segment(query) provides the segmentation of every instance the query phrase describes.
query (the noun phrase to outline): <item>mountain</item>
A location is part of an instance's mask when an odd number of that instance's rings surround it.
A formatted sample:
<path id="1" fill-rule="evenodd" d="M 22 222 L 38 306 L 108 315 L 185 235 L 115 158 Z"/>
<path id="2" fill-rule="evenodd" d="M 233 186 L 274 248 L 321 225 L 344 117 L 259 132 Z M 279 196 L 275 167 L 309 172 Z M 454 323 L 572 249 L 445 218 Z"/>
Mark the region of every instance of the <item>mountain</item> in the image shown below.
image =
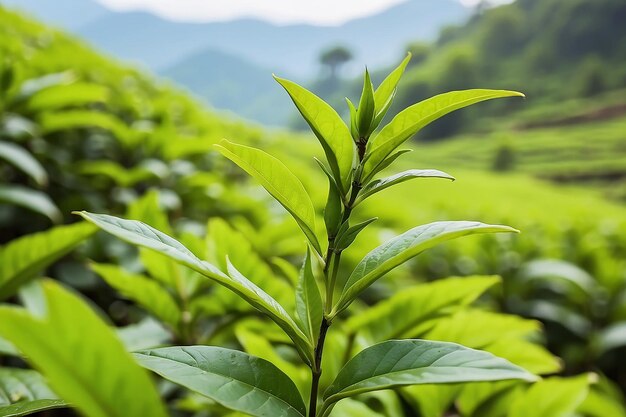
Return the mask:
<path id="1" fill-rule="evenodd" d="M 206 101 L 208 99 L 213 106 L 231 111 L 242 117 L 271 126 L 283 126 L 288 123 L 291 112 L 291 104 L 289 98 L 271 76 L 272 71 L 253 64 L 237 56 L 214 50 L 207 50 L 190 56 L 164 71 L 160 74 L 177 81 L 181 86 L 186 86 L 190 93 Z"/>
<path id="2" fill-rule="evenodd" d="M 48 23 L 65 29 L 74 30 L 107 15 L 113 13 L 95 1 L 87 0 L 63 0 L 59 1 L 41 0 L 0 0 L 0 4 L 31 14 L 35 17 Z"/>

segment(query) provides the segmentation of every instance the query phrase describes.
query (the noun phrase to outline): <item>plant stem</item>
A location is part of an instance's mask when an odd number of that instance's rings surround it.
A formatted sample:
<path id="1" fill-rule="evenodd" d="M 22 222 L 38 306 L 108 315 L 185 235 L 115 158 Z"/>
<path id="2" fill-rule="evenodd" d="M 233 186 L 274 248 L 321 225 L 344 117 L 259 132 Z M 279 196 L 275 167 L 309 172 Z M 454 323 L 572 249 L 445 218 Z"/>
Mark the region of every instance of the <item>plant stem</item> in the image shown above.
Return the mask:
<path id="1" fill-rule="evenodd" d="M 319 383 L 322 371 L 321 366 L 324 346 L 326 335 L 331 323 L 325 318 L 323 318 L 320 329 L 320 333 L 315 351 L 315 358 L 312 370 L 312 381 L 309 408 L 309 417 L 316 417 Z"/>

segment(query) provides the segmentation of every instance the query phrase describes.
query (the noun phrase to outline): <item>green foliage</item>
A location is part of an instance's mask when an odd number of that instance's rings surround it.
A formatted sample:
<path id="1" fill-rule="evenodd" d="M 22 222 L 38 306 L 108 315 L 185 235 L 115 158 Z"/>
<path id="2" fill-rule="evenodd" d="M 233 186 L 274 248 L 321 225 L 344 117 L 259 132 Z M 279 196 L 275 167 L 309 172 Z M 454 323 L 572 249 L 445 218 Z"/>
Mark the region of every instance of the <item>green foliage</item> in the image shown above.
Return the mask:
<path id="1" fill-rule="evenodd" d="M 66 407 L 66 403 L 55 395 L 46 384 L 44 378 L 37 371 L 13 368 L 0 368 L 0 416 L 5 417 L 15 417 L 55 408 Z"/>
<path id="2" fill-rule="evenodd" d="M 152 415 L 159 417 L 167 414 L 147 374 L 135 363 L 112 331 L 80 298 L 50 280 L 43 284 L 44 314 L 10 306 L 0 306 L 0 334 L 14 344 L 46 378 L 53 390 L 87 416 L 99 417 Z"/>

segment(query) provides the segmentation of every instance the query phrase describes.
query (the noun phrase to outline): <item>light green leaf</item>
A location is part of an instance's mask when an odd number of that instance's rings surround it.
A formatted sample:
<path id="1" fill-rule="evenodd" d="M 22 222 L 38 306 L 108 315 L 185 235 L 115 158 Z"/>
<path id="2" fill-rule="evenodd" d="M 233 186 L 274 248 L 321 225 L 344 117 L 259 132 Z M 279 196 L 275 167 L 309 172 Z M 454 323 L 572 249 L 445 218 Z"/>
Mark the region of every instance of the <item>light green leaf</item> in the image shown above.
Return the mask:
<path id="1" fill-rule="evenodd" d="M 351 245 L 354 241 L 360 232 L 366 227 L 378 219 L 379 218 L 375 217 L 359 223 L 355 225 L 348 228 L 344 231 L 338 235 L 335 244 L 335 250 L 340 251 L 345 249 Z"/>
<path id="2" fill-rule="evenodd" d="M 377 342 L 396 338 L 413 337 L 407 333 L 415 327 L 430 320 L 451 314 L 463 307 L 471 303 L 488 289 L 500 282 L 499 277 L 489 276 L 475 276 L 477 277 L 450 278 L 425 284 L 420 284 L 402 291 L 359 314 L 351 316 L 345 323 L 345 329 L 349 334 L 358 333 L 364 336 L 371 342 Z"/>
<path id="3" fill-rule="evenodd" d="M 52 281 L 45 281 L 43 285 L 47 303 L 47 313 L 45 317 L 34 317 L 22 308 L 6 306 L 0 307 L 0 334 L 14 344 L 46 378 L 54 392 L 80 410 L 83 415 L 90 417 L 142 417 L 147 416 L 166 417 L 165 409 L 147 373 L 138 366 L 111 329 L 77 296 Z"/>
<path id="4" fill-rule="evenodd" d="M 341 190 L 345 194 L 349 188 L 354 154 L 354 146 L 350 131 L 335 110 L 325 102 L 314 94 L 295 83 L 275 76 L 276 81 L 284 87 L 320 142 L 324 150 L 328 162 Z"/>
<path id="5" fill-rule="evenodd" d="M 372 138 L 368 144 L 368 155 L 366 159 L 363 176 L 366 180 L 370 179 L 372 173 L 383 160 L 399 146 L 428 124 L 453 111 L 487 100 L 498 98 L 518 96 L 523 97 L 521 93 L 503 90 L 465 90 L 445 93 L 428 99 L 407 108 L 394 117 L 392 121 L 381 130 L 379 134 Z"/>
<path id="6" fill-rule="evenodd" d="M 47 110 L 56 110 L 67 107 L 76 107 L 91 103 L 105 102 L 108 97 L 108 89 L 103 85 L 82 82 L 68 85 L 59 85 L 50 87 L 40 91 L 32 96 L 26 103 L 28 110 L 35 112 Z"/>
<path id="7" fill-rule="evenodd" d="M 62 219 L 62 214 L 58 208 L 47 194 L 26 187 L 10 185 L 0 185 L 0 203 L 6 203 L 22 207 L 45 216 L 50 219 L 53 223 L 59 223 Z"/>
<path id="8" fill-rule="evenodd" d="M 392 154 L 382 161 L 368 176 L 371 180 L 377 173 L 383 170 L 389 166 L 397 159 L 404 154 L 408 153 L 413 151 L 410 149 L 403 149 L 405 150 L 400 150 Z"/>
<path id="9" fill-rule="evenodd" d="M 33 370 L 10 368 L 0 368 L 0 417 L 14 417 L 26 415 L 55 408 L 67 407 L 67 403 L 59 398 L 50 389 L 47 385 L 42 375 Z"/>
<path id="10" fill-rule="evenodd" d="M 316 344 L 319 333 L 323 316 L 323 306 L 321 297 L 318 286 L 315 279 L 312 267 L 310 250 L 307 253 L 304 262 L 300 271 L 299 278 L 296 290 L 296 302 L 297 322 L 303 331 L 309 338 L 312 344 Z"/>
<path id="11" fill-rule="evenodd" d="M 15 144 L 8 142 L 0 142 L 0 158 L 5 160 L 15 167 L 20 170 L 34 180 L 38 185 L 42 186 L 47 184 L 48 178 L 45 170 L 39 162 L 27 151 L 23 148 Z"/>
<path id="12" fill-rule="evenodd" d="M 198 258 L 178 241 L 163 233 L 139 221 L 126 220 L 107 215 L 84 212 L 77 212 L 80 216 L 109 233 L 132 244 L 154 250 L 188 267 L 236 293 L 254 307 L 266 314 L 287 333 L 294 342 L 304 361 L 310 361 L 312 357 L 312 347 L 308 339 L 281 305 L 260 288 L 239 274 L 227 275 L 211 264 Z"/>
<path id="13" fill-rule="evenodd" d="M 370 347 L 362 351 L 347 363 L 324 394 L 324 408 L 341 399 L 372 391 L 411 385 L 428 384 L 455 383 L 477 381 L 490 381 L 514 379 L 533 381 L 537 378 L 525 370 L 487 352 L 475 350 L 451 343 L 420 340 L 391 340 Z"/>
<path id="14" fill-rule="evenodd" d="M 477 222 L 461 221 L 445 221 L 432 223 L 416 227 L 390 240 L 367 254 L 356 267 L 346 282 L 339 301 L 333 309 L 332 317 L 343 310 L 365 289 L 388 272 L 403 263 L 416 256 L 425 250 L 446 241 L 469 235 L 487 233 L 518 232 L 511 227 L 498 225 L 490 225 Z"/>
<path id="15" fill-rule="evenodd" d="M 168 291 L 157 282 L 143 275 L 130 273 L 117 265 L 92 263 L 91 268 L 107 282 L 112 287 L 125 297 L 133 301 L 162 321 L 166 323 L 174 329 L 178 329 L 181 313 L 179 306 Z"/>
<path id="16" fill-rule="evenodd" d="M 201 346 L 162 348 L 140 352 L 135 354 L 140 364 L 167 379 L 212 399 L 225 407 L 260 417 L 273 417 L 277 416 L 294 417 L 304 417 L 306 408 L 295 384 L 282 372 L 271 363 L 238 351 L 217 347 Z"/>
<path id="17" fill-rule="evenodd" d="M 357 125 L 357 112 L 356 108 L 350 99 L 346 97 L 345 99 L 347 103 L 349 109 L 350 119 L 350 132 L 352 136 L 352 138 L 356 141 L 358 141 L 359 137 L 359 135 Z"/>
<path id="18" fill-rule="evenodd" d="M 367 184 L 361 191 L 354 205 L 355 206 L 369 197 L 394 185 L 416 178 L 439 178 L 448 179 L 454 181 L 455 178 L 444 172 L 437 170 L 430 169 L 424 170 L 416 169 L 412 169 L 381 179 L 375 180 Z"/>
<path id="19" fill-rule="evenodd" d="M 299 179 L 281 162 L 272 156 L 260 150 L 222 140 L 219 145 L 215 145 L 218 150 L 259 181 L 264 188 L 292 215 L 316 251 L 321 254 L 321 248 L 315 232 L 315 211 L 310 198 Z"/>
<path id="20" fill-rule="evenodd" d="M 532 415 L 547 417 L 567 417 L 571 415 L 585 399 L 589 391 L 590 380 L 591 374 L 585 374 L 576 377 L 566 378 L 553 377 L 539 381 L 531 386 L 526 392 L 518 396 L 510 405 L 509 413 L 507 417 L 526 417 Z"/>
<path id="21" fill-rule="evenodd" d="M 25 236 L 14 240 L 0 247 L 0 301 L 14 294 L 18 288 L 29 280 L 36 277 L 38 273 L 54 262 L 67 254 L 85 239 L 93 234 L 97 229 L 90 225 L 84 224 L 65 226 L 58 226 L 47 231 Z"/>
<path id="22" fill-rule="evenodd" d="M 364 138 L 369 137 L 371 125 L 375 115 L 375 111 L 374 92 L 373 87 L 368 70 L 365 70 L 364 82 L 360 100 L 357 112 L 357 128 L 360 136 Z"/>
<path id="23" fill-rule="evenodd" d="M 151 317 L 147 317 L 138 323 L 119 328 L 117 328 L 117 334 L 124 344 L 128 351 L 134 351 L 160 347 L 169 344 L 172 338 L 171 333 L 159 322 Z"/>
<path id="24" fill-rule="evenodd" d="M 387 110 L 390 106 L 398 83 L 403 74 L 405 69 L 411 58 L 411 53 L 408 53 L 406 57 L 399 65 L 399 66 L 390 73 L 375 91 L 374 97 L 376 105 L 376 112 L 375 110 L 376 117 L 382 120 Z"/>

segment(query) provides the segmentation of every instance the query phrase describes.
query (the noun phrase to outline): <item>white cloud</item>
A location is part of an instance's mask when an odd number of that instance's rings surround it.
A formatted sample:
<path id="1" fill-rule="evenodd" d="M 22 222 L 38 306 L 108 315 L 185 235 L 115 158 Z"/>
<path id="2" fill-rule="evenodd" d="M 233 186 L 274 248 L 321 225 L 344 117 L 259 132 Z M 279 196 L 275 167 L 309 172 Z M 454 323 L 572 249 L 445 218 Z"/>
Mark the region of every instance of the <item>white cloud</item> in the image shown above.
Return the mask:
<path id="1" fill-rule="evenodd" d="M 254 17 L 280 24 L 297 23 L 310 23 L 328 25 L 336 25 L 355 18 L 374 14 L 393 5 L 401 3 L 408 0 L 317 0 L 311 1 L 297 0 L 97 0 L 112 9 L 121 11 L 136 10 L 146 10 L 172 20 L 195 21 L 213 21 L 228 20 L 245 17 Z"/>

